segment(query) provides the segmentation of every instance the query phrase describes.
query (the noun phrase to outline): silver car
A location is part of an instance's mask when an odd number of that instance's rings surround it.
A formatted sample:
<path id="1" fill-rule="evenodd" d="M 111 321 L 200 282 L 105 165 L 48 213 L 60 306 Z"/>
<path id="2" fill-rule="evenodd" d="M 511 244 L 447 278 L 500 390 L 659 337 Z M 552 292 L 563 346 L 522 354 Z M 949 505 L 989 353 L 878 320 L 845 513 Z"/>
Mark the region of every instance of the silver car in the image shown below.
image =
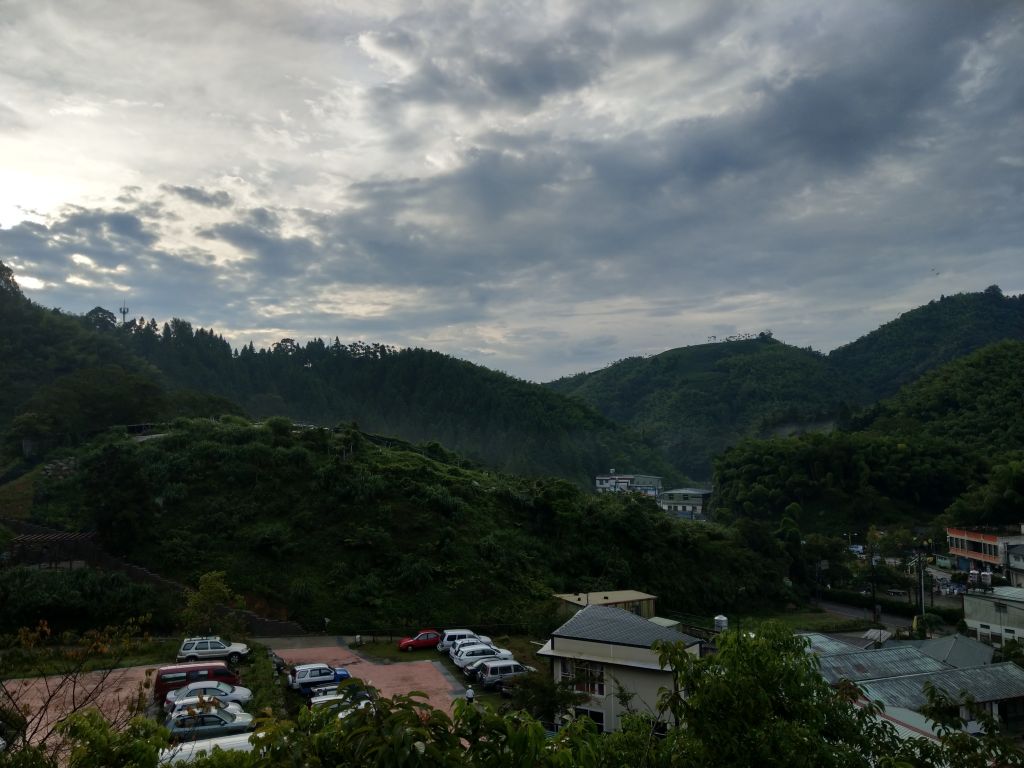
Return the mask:
<path id="1" fill-rule="evenodd" d="M 188 698 L 200 696 L 208 698 L 215 697 L 221 701 L 238 703 L 243 706 L 252 699 L 252 692 L 248 689 L 241 686 L 235 686 L 219 681 L 192 682 L 185 687 L 168 692 L 165 701 L 165 709 L 168 713 L 174 711 L 177 702 Z"/>
<path id="2" fill-rule="evenodd" d="M 494 647 L 489 645 L 473 645 L 462 648 L 452 660 L 460 669 L 463 668 L 473 661 L 487 656 L 491 656 L 500 659 L 511 659 L 513 655 L 511 651 Z"/>
<path id="3" fill-rule="evenodd" d="M 230 643 L 217 636 L 188 637 L 183 641 L 177 655 L 177 662 L 191 662 L 203 660 L 211 660 L 224 659 L 230 664 L 235 665 L 248 656 L 250 652 L 249 646 L 239 643 Z"/>

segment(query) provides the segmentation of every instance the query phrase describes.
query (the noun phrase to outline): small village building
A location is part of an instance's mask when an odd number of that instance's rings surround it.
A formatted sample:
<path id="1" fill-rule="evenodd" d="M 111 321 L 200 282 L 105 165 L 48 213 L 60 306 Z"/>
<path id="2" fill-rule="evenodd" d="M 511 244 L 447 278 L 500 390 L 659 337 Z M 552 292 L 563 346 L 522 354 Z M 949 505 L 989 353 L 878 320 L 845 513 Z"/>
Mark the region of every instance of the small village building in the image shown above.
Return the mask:
<path id="1" fill-rule="evenodd" d="M 887 708 L 901 707 L 920 712 L 927 702 L 924 685 L 928 683 L 957 700 L 965 694 L 971 697 L 989 713 L 1011 728 L 1017 728 L 1024 724 L 1024 669 L 1010 661 L 997 664 L 962 669 L 950 668 L 938 671 L 894 676 L 859 682 L 867 700 L 882 702 Z M 970 713 L 962 706 L 960 716 L 970 721 Z"/>
<path id="2" fill-rule="evenodd" d="M 706 519 L 706 514 L 712 491 L 708 489 L 694 488 L 676 488 L 661 493 L 658 497 L 658 504 L 664 510 L 684 519 L 701 520 Z"/>
<path id="3" fill-rule="evenodd" d="M 555 594 L 554 596 L 558 602 L 560 615 L 571 616 L 582 608 L 592 605 L 610 606 L 619 608 L 647 619 L 654 617 L 656 613 L 655 608 L 656 596 L 633 590 L 610 590 L 596 592 Z"/>
<path id="4" fill-rule="evenodd" d="M 1024 639 L 1024 588 L 1016 587 L 995 587 L 990 590 L 969 590 L 964 596 L 964 620 L 967 626 L 968 636 L 999 647 L 1006 641 Z"/>
<path id="5" fill-rule="evenodd" d="M 681 642 L 685 644 L 687 652 L 700 655 L 701 640 L 675 630 L 664 627 L 620 608 L 595 605 L 590 605 L 583 608 L 556 630 L 538 654 L 551 660 L 551 672 L 555 681 L 571 681 L 577 691 L 588 694 L 588 701 L 576 709 L 576 715 L 591 717 L 603 733 L 619 730 L 621 718 L 627 712 L 618 694 L 623 693 L 631 697 L 630 705 L 634 711 L 656 715 L 659 692 L 663 688 L 671 689 L 673 682 L 673 670 L 661 666 L 657 653 L 650 648 L 656 641 Z"/>
<path id="6" fill-rule="evenodd" d="M 1010 582 L 1010 585 L 1016 587 L 1024 587 L 1024 544 L 1010 545 L 1007 549 L 1008 558 L 1007 563 L 1008 569 L 1006 575 Z"/>
<path id="7" fill-rule="evenodd" d="M 963 571 L 977 570 L 1003 573 L 1008 564 L 1008 550 L 1011 546 L 1024 544 L 1024 534 L 1019 526 L 1013 531 L 986 531 L 955 528 L 946 528 L 947 540 L 950 556 L 954 558 L 957 569 Z"/>
<path id="8" fill-rule="evenodd" d="M 662 491 L 662 477 L 644 474 L 617 474 L 613 468 L 605 475 L 597 475 L 595 479 L 595 489 L 598 493 L 617 492 L 635 492 L 656 498 Z"/>

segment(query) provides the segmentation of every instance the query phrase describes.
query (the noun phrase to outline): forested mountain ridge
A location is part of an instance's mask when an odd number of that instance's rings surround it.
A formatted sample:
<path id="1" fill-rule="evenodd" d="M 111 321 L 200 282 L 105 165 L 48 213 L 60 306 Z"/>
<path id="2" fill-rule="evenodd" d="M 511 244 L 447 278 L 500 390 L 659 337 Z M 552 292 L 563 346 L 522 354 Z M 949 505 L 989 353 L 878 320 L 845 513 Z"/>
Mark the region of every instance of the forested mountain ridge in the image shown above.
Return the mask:
<path id="1" fill-rule="evenodd" d="M 745 437 L 764 434 L 779 424 L 829 420 L 836 414 L 847 395 L 844 381 L 830 369 L 824 356 L 810 350 L 792 347 L 761 333 L 757 338 L 692 346 L 671 350 L 646 358 L 630 358 L 593 373 L 560 379 L 547 385 L 554 390 L 579 397 L 609 417 L 635 428 L 655 443 L 675 466 L 695 477 L 710 477 L 712 457 Z"/>
<path id="2" fill-rule="evenodd" d="M 991 286 L 983 292 L 944 296 L 907 312 L 851 343 L 838 347 L 829 354 L 828 361 L 838 373 L 848 380 L 850 391 L 860 404 L 867 404 L 895 394 L 900 388 L 942 364 L 968 354 L 989 344 L 1006 339 L 1024 339 L 1024 295 L 1005 296 L 997 286 Z"/>
<path id="3" fill-rule="evenodd" d="M 218 334 L 176 318 L 162 326 L 140 318 L 121 325 L 112 313 L 99 307 L 79 318 L 35 305 L 24 297 L 5 266 L 0 301 L 0 348 L 6 362 L 0 375 L 0 426 L 13 452 L 27 437 L 42 446 L 74 442 L 111 425 L 151 421 L 178 415 L 215 415 L 246 412 L 260 418 L 281 415 L 298 421 L 326 425 L 355 422 L 368 431 L 417 442 L 437 442 L 491 468 L 524 474 L 560 476 L 589 487 L 593 474 L 614 467 L 678 477 L 660 453 L 623 428 L 582 403 L 533 384 L 446 355 L 421 349 L 398 350 L 378 344 L 313 341 L 303 345 L 286 338 L 268 350 L 257 350 L 251 344 L 236 352 Z"/>
<path id="4" fill-rule="evenodd" d="M 563 378 L 546 385 L 557 391 L 577 396 L 608 417 L 629 425 L 654 442 L 677 468 L 694 477 L 709 477 L 712 458 L 745 438 L 766 438 L 778 432 L 816 431 L 848 416 L 853 407 L 870 405 L 944 363 L 1002 339 L 1024 339 L 1024 296 L 1007 297 L 994 285 L 983 292 L 945 297 L 907 312 L 857 340 L 825 355 L 779 343 L 767 332 L 752 338 L 679 348 L 648 357 L 627 358 L 598 371 Z"/>
<path id="5" fill-rule="evenodd" d="M 967 524 L 1018 523 L 1024 504 L 1024 341 L 997 342 L 927 373 L 891 397 L 852 417 L 831 434 L 772 440 L 745 440 L 716 459 L 716 492 L 721 517 L 747 516 L 776 522 L 786 515 L 799 518 L 806 527 L 829 531 L 858 530 L 869 524 L 926 524 L 948 512 L 950 520 Z"/>
<path id="6" fill-rule="evenodd" d="M 186 415 L 218 414 L 238 412 L 237 407 L 221 399 L 187 390 L 171 391 L 166 388 L 157 369 L 130 351 L 114 334 L 98 332 L 98 328 L 113 327 L 113 316 L 103 310 L 95 310 L 80 318 L 36 305 L 23 296 L 8 268 L 0 262 L 0 396 L 0 430 L 12 448 L 29 438 L 39 446 L 73 443 L 113 424 L 127 424 Z"/>

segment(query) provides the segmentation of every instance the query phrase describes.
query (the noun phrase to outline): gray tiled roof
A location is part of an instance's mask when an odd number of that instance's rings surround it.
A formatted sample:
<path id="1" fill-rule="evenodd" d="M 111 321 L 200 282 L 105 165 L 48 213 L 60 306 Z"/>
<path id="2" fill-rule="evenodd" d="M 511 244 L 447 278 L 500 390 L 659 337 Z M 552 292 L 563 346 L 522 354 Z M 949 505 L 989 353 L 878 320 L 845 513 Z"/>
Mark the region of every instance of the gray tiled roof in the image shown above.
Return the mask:
<path id="1" fill-rule="evenodd" d="M 676 642 L 682 641 L 688 646 L 695 644 L 700 640 L 673 629 L 665 628 L 632 613 L 616 607 L 590 605 L 582 609 L 551 634 L 556 638 L 561 637 L 620 645 L 648 648 L 657 640 Z"/>
<path id="2" fill-rule="evenodd" d="M 820 661 L 821 674 L 832 684 L 844 679 L 855 681 L 863 681 L 911 674 L 932 672 L 948 669 L 947 665 L 911 646 L 896 646 L 898 647 L 855 651 L 850 653 L 821 656 Z"/>
<path id="3" fill-rule="evenodd" d="M 879 700 L 887 706 L 903 707 L 919 710 L 927 701 L 924 691 L 924 683 L 929 682 L 956 698 L 963 691 L 973 696 L 978 703 L 1024 698 L 1024 670 L 1011 661 L 984 666 L 961 669 L 948 669 L 937 672 L 899 676 L 859 683 L 866 697 L 871 700 Z"/>

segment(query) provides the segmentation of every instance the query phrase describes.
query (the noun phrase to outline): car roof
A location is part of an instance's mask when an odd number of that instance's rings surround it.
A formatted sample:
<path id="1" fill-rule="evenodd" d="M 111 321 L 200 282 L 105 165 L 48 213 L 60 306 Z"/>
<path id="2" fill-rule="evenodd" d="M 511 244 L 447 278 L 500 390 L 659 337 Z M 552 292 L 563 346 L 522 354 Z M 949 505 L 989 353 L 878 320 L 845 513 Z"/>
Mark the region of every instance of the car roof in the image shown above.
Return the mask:
<path id="1" fill-rule="evenodd" d="M 463 646 L 459 649 L 459 653 L 463 653 L 467 651 L 479 649 L 493 649 L 493 646 L 486 643 L 478 643 L 476 644 L 471 644 Z"/>
<path id="2" fill-rule="evenodd" d="M 305 663 L 297 665 L 296 664 L 294 668 L 296 671 L 320 667 L 326 667 L 334 669 L 334 666 L 326 662 L 317 662 L 315 663 Z"/>
<path id="3" fill-rule="evenodd" d="M 448 629 L 444 630 L 444 634 L 461 634 L 459 633 L 477 634 L 473 630 L 463 628 L 459 629 Z"/>
<path id="4" fill-rule="evenodd" d="M 157 673 L 160 674 L 171 672 L 189 671 L 195 669 L 222 668 L 227 669 L 227 665 L 224 661 L 214 660 L 209 661 L 191 662 L 164 666 L 157 669 Z"/>
<path id="5" fill-rule="evenodd" d="M 195 641 L 206 640 L 221 640 L 221 636 L 217 635 L 210 635 L 206 636 L 198 636 L 188 637 L 183 640 L 183 642 Z"/>

